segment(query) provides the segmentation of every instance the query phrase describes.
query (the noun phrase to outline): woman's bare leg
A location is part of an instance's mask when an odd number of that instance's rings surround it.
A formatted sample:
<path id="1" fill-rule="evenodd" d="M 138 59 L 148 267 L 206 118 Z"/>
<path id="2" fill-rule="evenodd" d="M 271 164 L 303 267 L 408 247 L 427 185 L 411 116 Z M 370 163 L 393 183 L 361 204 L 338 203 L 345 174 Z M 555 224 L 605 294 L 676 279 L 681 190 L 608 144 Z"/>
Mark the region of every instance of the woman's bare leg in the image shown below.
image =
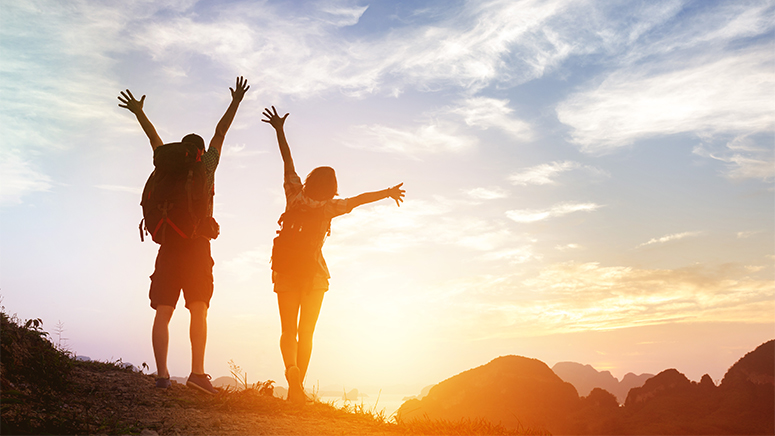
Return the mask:
<path id="1" fill-rule="evenodd" d="M 320 312 L 325 291 L 323 290 L 315 290 L 301 295 L 301 313 L 298 325 L 298 343 L 296 359 L 296 363 L 299 369 L 302 382 L 304 381 L 308 368 L 312 350 L 313 335 Z"/>
<path id="2" fill-rule="evenodd" d="M 298 315 L 301 302 L 301 298 L 299 292 L 278 292 L 277 294 L 279 311 L 281 320 L 281 331 L 280 346 L 283 359 L 286 369 L 297 365 L 297 356 L 298 344 L 297 340 L 298 326 Z"/>

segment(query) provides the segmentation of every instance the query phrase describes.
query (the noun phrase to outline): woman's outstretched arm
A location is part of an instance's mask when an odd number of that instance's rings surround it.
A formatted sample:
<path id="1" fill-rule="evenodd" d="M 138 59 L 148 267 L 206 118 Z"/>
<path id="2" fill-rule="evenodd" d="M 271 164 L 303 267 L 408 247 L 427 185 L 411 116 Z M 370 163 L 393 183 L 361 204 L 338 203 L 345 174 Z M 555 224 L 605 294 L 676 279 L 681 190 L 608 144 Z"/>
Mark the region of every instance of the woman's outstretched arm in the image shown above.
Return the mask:
<path id="1" fill-rule="evenodd" d="M 405 190 L 401 189 L 402 183 L 384 190 L 364 193 L 348 199 L 348 208 L 351 210 L 361 205 L 377 201 L 388 197 L 394 199 L 399 208 L 405 194 Z"/>
<path id="2" fill-rule="evenodd" d="M 284 164 L 284 170 L 286 174 L 290 172 L 295 173 L 295 170 L 289 146 L 284 133 L 284 123 L 289 113 L 287 113 L 281 117 L 280 117 L 277 112 L 273 105 L 271 111 L 265 107 L 263 114 L 267 119 L 262 119 L 261 121 L 268 123 L 276 130 L 277 138 L 279 147 Z"/>

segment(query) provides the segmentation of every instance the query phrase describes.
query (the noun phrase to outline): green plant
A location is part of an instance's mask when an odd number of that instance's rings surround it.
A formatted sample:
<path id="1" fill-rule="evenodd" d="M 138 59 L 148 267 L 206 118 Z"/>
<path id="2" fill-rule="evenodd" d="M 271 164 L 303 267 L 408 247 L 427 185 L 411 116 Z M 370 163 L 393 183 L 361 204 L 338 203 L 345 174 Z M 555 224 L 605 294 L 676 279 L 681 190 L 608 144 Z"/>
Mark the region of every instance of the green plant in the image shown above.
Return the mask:
<path id="1" fill-rule="evenodd" d="M 15 315 L 9 317 L 2 306 L 0 310 L 0 354 L 3 358 L 0 362 L 0 377 L 5 388 L 6 383 L 28 385 L 34 389 L 61 391 L 66 388 L 66 380 L 72 365 L 71 353 L 56 347 L 49 339 L 49 334 L 43 330 L 43 323 L 41 319 L 30 319 L 24 322 Z"/>
<path id="2" fill-rule="evenodd" d="M 245 371 L 244 375 L 242 368 L 235 363 L 231 358 L 228 363 L 232 377 L 240 386 L 244 390 L 248 390 L 249 386 L 247 378 L 247 374 Z"/>
<path id="3" fill-rule="evenodd" d="M 251 384 L 249 384 L 246 372 L 231 359 L 230 359 L 228 363 L 232 377 L 238 384 L 238 387 L 243 391 L 253 390 L 262 396 L 274 396 L 274 380 L 267 380 L 263 382 L 258 382 Z"/>
<path id="4" fill-rule="evenodd" d="M 5 308 L 0 306 L 0 399 L 0 416 L 3 432 L 14 433 L 60 432 L 58 421 L 46 418 L 49 412 L 60 408 L 60 397 L 70 387 L 69 376 L 73 366 L 70 352 L 58 348 L 50 340 L 49 334 L 43 330 L 43 322 L 39 318 L 22 321 L 16 315 L 10 316 L 5 313 Z"/>
<path id="5" fill-rule="evenodd" d="M 63 337 L 64 331 L 65 331 L 64 324 L 60 319 L 55 326 L 54 331 L 57 337 L 57 341 L 56 348 L 64 352 L 70 352 L 67 342 L 70 338 Z"/>

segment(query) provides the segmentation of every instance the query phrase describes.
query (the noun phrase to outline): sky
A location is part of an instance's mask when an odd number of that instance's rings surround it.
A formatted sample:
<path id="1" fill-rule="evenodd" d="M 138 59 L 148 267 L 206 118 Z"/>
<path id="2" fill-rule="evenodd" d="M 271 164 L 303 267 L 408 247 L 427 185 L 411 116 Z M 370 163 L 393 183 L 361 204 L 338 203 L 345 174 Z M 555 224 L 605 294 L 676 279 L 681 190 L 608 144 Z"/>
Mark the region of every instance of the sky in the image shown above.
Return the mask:
<path id="1" fill-rule="evenodd" d="M 355 1 L 150 1 L 0 0 L 0 252 L 0 297 L 6 312 L 23 319 L 40 318 L 56 343 L 92 359 L 154 364 L 150 338 L 153 315 L 147 295 L 158 245 L 139 240 L 140 192 L 153 167 L 151 147 L 135 118 L 115 99 L 124 88 L 145 97 L 145 111 L 166 143 L 196 131 L 208 141 L 227 106 L 236 76 L 244 76 L 251 86 L 228 133 L 216 177 L 215 215 L 222 233 L 213 243 L 215 291 L 210 307 L 206 370 L 215 377 L 228 374 L 230 360 L 246 371 L 249 382 L 272 380 L 285 385 L 279 343 L 280 326 L 268 259 L 283 203 L 281 160 L 272 128 L 259 120 L 265 106 L 290 114 L 284 126 L 301 177 L 319 165 L 335 167 L 342 198 L 403 183 L 407 200 L 399 207 L 387 199 L 334 219 L 324 250 L 332 277 L 319 320 L 307 385 L 419 393 L 420 389 L 506 354 L 523 355 L 549 364 L 571 360 L 622 376 L 675 368 L 696 382 L 707 372 L 717 383 L 733 363 L 775 334 L 775 1 Z M 181 298 L 171 325 L 170 371 L 179 377 L 190 373 L 189 319 Z"/>

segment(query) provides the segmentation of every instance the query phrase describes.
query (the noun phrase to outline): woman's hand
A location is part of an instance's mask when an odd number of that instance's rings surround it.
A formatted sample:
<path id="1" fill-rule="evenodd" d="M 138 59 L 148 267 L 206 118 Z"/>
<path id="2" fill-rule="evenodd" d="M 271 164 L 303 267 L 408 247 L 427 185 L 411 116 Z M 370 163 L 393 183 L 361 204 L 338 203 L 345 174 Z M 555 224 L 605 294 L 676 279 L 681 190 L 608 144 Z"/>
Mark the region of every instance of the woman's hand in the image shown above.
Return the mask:
<path id="1" fill-rule="evenodd" d="M 387 189 L 388 196 L 396 201 L 396 205 L 400 207 L 400 202 L 404 201 L 403 197 L 405 196 L 405 190 L 399 188 L 404 184 L 401 183 L 393 187 Z"/>
<path id="2" fill-rule="evenodd" d="M 282 117 L 279 116 L 274 106 L 271 106 L 272 110 L 265 108 L 263 115 L 268 119 L 262 119 L 261 121 L 268 123 L 277 130 L 282 130 L 286 119 L 289 113 L 287 113 Z"/>

